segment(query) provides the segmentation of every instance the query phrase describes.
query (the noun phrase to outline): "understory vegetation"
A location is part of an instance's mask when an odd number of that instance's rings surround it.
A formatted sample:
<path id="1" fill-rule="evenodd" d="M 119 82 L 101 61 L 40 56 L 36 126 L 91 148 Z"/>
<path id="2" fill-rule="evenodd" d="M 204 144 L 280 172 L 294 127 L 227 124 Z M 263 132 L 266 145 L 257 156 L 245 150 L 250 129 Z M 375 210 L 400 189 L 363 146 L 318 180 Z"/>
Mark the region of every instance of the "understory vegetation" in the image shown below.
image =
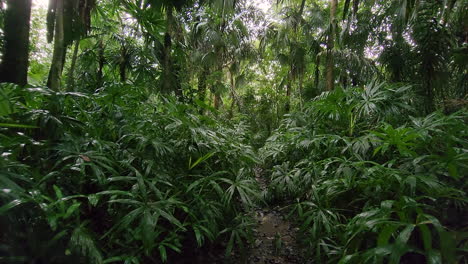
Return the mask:
<path id="1" fill-rule="evenodd" d="M 468 43 L 467 0 L 397 0 L 393 1 L 349 0 L 252 0 L 179 0 L 0 0 L 0 263 L 18 264 L 107 263 L 139 264 L 160 263 L 246 263 L 258 241 L 258 213 L 261 208 L 278 208 L 298 231 L 288 236 L 297 240 L 297 254 L 304 263 L 408 263 L 468 263 L 468 216 L 467 207 L 468 135 L 467 54 Z M 281 233 L 271 239 L 277 253 L 281 251 Z"/>
<path id="2" fill-rule="evenodd" d="M 142 89 L 118 86 L 105 87 L 106 91 L 96 95 L 54 92 L 46 88 L 25 89 L 12 85 L 4 85 L 2 95 L 5 100 L 1 108 L 10 113 L 11 122 L 3 124 L 1 141 L 2 151 L 1 168 L 2 199 L 9 202 L 1 207 L 0 214 L 10 211 L 2 219 L 3 233 L 2 255 L 11 257 L 10 261 L 25 261 L 14 256 L 36 256 L 50 263 L 84 263 L 87 259 L 92 263 L 102 263 L 104 255 L 107 262 L 139 263 L 143 261 L 155 261 L 156 256 L 164 261 L 174 252 L 179 252 L 187 246 L 201 245 L 226 237 L 231 240 L 230 247 L 242 244 L 251 234 L 251 220 L 245 211 L 256 202 L 258 187 L 249 168 L 258 161 L 251 147 L 246 144 L 245 129 L 242 125 L 229 126 L 206 116 L 199 116 L 192 108 L 153 96 L 146 97 Z M 13 119 L 28 122 L 28 126 L 14 124 Z"/>
<path id="3" fill-rule="evenodd" d="M 463 256 L 467 247 L 466 224 L 459 219 L 466 219 L 466 181 L 463 176 L 468 167 L 466 110 L 447 115 L 437 112 L 424 116 L 415 116 L 414 97 L 408 87 L 401 87 L 372 82 L 363 89 L 335 90 L 317 97 L 305 106 L 304 111 L 293 114 L 285 118 L 282 123 L 259 152 L 271 169 L 271 174 L 268 197 L 269 201 L 287 200 L 289 214 L 297 223 L 300 228 L 300 241 L 308 250 L 309 256 L 319 263 L 463 263 L 467 261 Z"/>

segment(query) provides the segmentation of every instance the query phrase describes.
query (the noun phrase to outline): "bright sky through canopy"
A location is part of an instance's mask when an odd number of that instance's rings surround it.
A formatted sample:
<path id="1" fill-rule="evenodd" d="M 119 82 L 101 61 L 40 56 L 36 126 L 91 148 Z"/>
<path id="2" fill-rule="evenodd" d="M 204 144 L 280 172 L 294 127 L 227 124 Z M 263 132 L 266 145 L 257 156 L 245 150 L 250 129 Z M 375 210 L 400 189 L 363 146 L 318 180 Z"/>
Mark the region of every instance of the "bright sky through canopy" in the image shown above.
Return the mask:
<path id="1" fill-rule="evenodd" d="M 48 4 L 49 0 L 33 0 L 34 6 L 35 7 L 40 7 L 47 8 L 48 6 Z"/>
<path id="2" fill-rule="evenodd" d="M 265 12 L 267 12 L 270 7 L 271 7 L 271 3 L 267 0 L 253 0 L 253 1 L 258 8 Z M 40 7 L 44 7 L 45 9 L 48 5 L 49 0 L 33 0 L 35 6 Z"/>

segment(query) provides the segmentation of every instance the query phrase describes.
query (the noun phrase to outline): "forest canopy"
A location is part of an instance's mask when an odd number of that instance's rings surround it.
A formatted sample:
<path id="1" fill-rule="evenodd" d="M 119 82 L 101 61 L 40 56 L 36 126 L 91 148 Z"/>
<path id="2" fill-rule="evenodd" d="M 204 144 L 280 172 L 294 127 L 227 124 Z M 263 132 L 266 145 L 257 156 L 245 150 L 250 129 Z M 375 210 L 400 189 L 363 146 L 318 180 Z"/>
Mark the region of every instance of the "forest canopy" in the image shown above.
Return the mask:
<path id="1" fill-rule="evenodd" d="M 468 0 L 23 0 L 0 0 L 0 263 L 390 263 L 467 263 L 468 233 L 467 191 L 468 151 Z"/>

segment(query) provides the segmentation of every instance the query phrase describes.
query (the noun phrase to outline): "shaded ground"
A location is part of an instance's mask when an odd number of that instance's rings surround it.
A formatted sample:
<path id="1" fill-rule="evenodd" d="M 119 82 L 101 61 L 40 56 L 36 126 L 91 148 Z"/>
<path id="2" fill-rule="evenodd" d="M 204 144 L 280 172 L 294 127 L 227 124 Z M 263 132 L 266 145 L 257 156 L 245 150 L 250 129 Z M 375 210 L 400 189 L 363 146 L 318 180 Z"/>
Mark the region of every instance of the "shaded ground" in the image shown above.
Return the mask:
<path id="1" fill-rule="evenodd" d="M 295 238 L 295 231 L 289 222 L 284 220 L 284 216 L 278 210 L 278 208 L 269 209 L 268 207 L 257 211 L 256 216 L 258 222 L 258 226 L 256 229 L 256 236 L 255 243 L 252 247 L 249 253 L 249 258 L 247 263 L 272 264 L 287 264 L 302 263 L 297 253 Z"/>
<path id="2" fill-rule="evenodd" d="M 183 264 L 187 263 L 196 264 L 286 264 L 300 264 L 305 262 L 301 260 L 295 237 L 297 229 L 292 226 L 290 222 L 285 219 L 285 215 L 278 206 L 272 208 L 266 206 L 255 209 L 253 213 L 256 219 L 258 225 L 254 228 L 255 234 L 254 242 L 244 256 L 234 253 L 228 260 L 224 256 L 224 247 L 219 245 L 215 248 L 205 249 L 204 252 L 195 253 L 191 256 L 185 255 L 184 258 L 177 261 L 178 264 Z M 263 193 L 266 192 L 268 185 L 260 168 L 255 168 L 256 179 L 259 183 Z"/>
<path id="3" fill-rule="evenodd" d="M 250 249 L 249 256 L 247 263 L 254 263 L 265 264 L 276 263 L 287 264 L 302 263 L 297 253 L 298 253 L 295 236 L 296 236 L 296 229 L 286 220 L 284 215 L 279 209 L 279 207 L 272 208 L 265 207 L 256 210 L 255 215 L 259 227 L 255 228 L 256 234 L 255 242 Z M 255 168 L 255 177 L 259 184 L 263 192 L 266 192 L 268 186 L 263 175 L 263 171 L 259 168 Z"/>

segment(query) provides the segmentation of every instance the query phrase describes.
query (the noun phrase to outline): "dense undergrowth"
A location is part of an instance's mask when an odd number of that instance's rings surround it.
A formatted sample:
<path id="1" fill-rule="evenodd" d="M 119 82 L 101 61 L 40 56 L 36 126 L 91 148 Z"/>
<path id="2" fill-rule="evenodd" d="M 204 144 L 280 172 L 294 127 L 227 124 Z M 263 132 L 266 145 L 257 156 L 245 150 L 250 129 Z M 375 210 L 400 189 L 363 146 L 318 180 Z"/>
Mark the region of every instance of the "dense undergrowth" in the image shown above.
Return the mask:
<path id="1" fill-rule="evenodd" d="M 285 201 L 292 217 L 300 227 L 300 241 L 306 249 L 307 255 L 317 263 L 467 263 L 466 250 L 468 246 L 466 204 L 466 174 L 468 161 L 467 122 L 468 116 L 465 110 L 446 115 L 437 111 L 426 116 L 417 116 L 418 100 L 412 93 L 411 87 L 398 87 L 372 81 L 366 88 L 338 89 L 321 95 L 305 106 L 304 110 L 288 115 L 260 151 L 267 167 L 271 169 L 271 174 L 268 199 L 271 203 Z"/>
<path id="2" fill-rule="evenodd" d="M 306 252 L 305 257 L 317 263 L 466 263 L 467 232 L 466 199 L 467 142 L 466 109 L 448 115 L 438 112 L 418 117 L 418 101 L 409 86 L 396 86 L 374 81 L 363 88 L 339 89 L 318 96 L 300 110 L 287 115 L 256 155 L 251 145 L 261 145 L 256 138 L 257 131 L 241 123 L 230 124 L 214 109 L 206 107 L 203 114 L 193 106 L 156 96 L 131 85 L 109 84 L 94 94 L 54 92 L 46 88 L 25 88 L 2 84 L 0 110 L 0 167 L 1 200 L 0 219 L 2 229 L 0 251 L 7 263 L 176 263 L 179 256 L 213 250 L 214 246 L 224 244 L 227 257 L 235 249 L 243 250 L 252 239 L 254 222 L 249 209 L 264 197 L 270 204 L 283 203 L 300 228 L 299 239 Z M 251 169 L 261 161 L 271 174 L 268 193 L 262 198 Z"/>
<path id="3" fill-rule="evenodd" d="M 0 116 L 0 168 L 1 200 L 0 213 L 0 254 L 6 263 L 152 263 L 174 259 L 177 252 L 188 253 L 227 240 L 227 255 L 235 248 L 242 248 L 246 239 L 251 237 L 252 220 L 247 209 L 257 200 L 258 188 L 250 169 L 257 160 L 251 147 L 247 145 L 246 128 L 241 125 L 231 125 L 205 115 L 199 115 L 197 110 L 178 102 L 149 95 L 144 89 L 126 85 L 109 84 L 94 94 L 68 93 L 54 92 L 46 88 L 23 88 L 3 83 L 1 91 Z"/>

